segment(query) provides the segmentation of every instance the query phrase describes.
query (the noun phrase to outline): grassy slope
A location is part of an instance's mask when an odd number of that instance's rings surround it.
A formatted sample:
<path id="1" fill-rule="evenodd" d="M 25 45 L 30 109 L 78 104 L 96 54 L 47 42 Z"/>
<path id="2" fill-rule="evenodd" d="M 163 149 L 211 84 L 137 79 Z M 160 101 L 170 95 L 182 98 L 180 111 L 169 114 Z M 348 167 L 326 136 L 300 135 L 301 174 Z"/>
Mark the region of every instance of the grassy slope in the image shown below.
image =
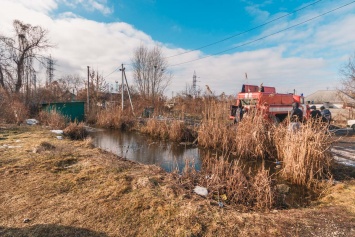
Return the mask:
<path id="1" fill-rule="evenodd" d="M 349 181 L 333 186 L 325 197 L 312 207 L 300 209 L 273 211 L 269 213 L 242 213 L 232 207 L 218 208 L 209 200 L 195 195 L 178 183 L 173 175 L 165 173 L 159 167 L 143 165 L 120 159 L 113 155 L 91 147 L 89 143 L 56 139 L 55 135 L 38 127 L 15 127 L 7 128 L 1 127 L 0 132 L 0 236 L 204 236 L 355 236 L 355 181 Z M 5 148 L 3 144 L 22 147 Z M 26 218 L 30 219 L 28 223 L 23 223 Z"/>

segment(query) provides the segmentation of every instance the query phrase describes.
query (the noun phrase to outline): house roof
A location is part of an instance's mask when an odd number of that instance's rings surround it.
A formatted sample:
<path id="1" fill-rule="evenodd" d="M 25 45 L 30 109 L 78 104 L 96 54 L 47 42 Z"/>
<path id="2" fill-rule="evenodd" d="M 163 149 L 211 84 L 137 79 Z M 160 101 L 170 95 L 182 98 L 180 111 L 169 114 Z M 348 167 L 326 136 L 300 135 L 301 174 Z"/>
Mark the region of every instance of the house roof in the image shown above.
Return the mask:
<path id="1" fill-rule="evenodd" d="M 345 102 L 348 103 L 355 103 L 355 98 L 353 98 L 342 92 L 338 90 L 319 90 L 305 97 L 306 102 L 307 101 L 311 101 L 316 104 L 321 104 L 327 102 L 335 104 L 337 103 L 341 104 Z"/>

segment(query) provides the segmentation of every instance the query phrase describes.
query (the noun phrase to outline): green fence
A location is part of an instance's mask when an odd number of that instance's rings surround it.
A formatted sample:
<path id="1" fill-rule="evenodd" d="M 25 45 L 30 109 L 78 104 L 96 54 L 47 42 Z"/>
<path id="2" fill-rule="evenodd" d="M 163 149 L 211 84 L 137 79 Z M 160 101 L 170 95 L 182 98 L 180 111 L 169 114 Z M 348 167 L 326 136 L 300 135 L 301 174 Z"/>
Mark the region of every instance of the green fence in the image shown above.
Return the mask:
<path id="1" fill-rule="evenodd" d="M 85 118 L 85 111 L 84 113 L 85 102 L 57 102 L 55 103 L 43 103 L 42 106 L 42 110 L 44 110 L 48 112 L 55 111 L 56 111 L 64 116 L 69 118 L 72 122 L 74 121 L 83 122 Z"/>

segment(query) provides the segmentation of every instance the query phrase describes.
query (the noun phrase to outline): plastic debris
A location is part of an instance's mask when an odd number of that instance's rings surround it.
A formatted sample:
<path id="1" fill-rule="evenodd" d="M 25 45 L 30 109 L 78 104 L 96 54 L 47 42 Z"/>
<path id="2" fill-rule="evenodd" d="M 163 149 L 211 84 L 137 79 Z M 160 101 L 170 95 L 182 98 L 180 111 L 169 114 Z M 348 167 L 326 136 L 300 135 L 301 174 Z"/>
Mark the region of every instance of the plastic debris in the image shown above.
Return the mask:
<path id="1" fill-rule="evenodd" d="M 62 140 L 64 138 L 61 136 L 57 136 L 58 141 L 59 140 Z"/>
<path id="2" fill-rule="evenodd" d="M 25 218 L 23 221 L 23 223 L 27 223 L 31 221 L 30 220 L 29 218 Z"/>
<path id="3" fill-rule="evenodd" d="M 223 194 L 219 197 L 221 197 L 221 199 L 225 201 L 226 199 L 227 201 L 227 197 L 226 194 Z"/>
<path id="4" fill-rule="evenodd" d="M 291 187 L 285 184 L 279 184 L 275 186 L 277 187 L 276 188 L 279 193 L 286 194 L 289 192 L 290 188 Z"/>
<path id="5" fill-rule="evenodd" d="M 207 188 L 199 186 L 197 186 L 194 188 L 194 192 L 199 195 L 203 196 L 207 196 L 208 195 L 208 191 Z"/>
<path id="6" fill-rule="evenodd" d="M 63 134 L 63 130 L 49 130 L 53 133 L 58 134 Z"/>
<path id="7" fill-rule="evenodd" d="M 218 203 L 219 207 L 222 207 L 220 208 L 224 207 L 224 206 L 223 202 L 219 201 Z"/>
<path id="8" fill-rule="evenodd" d="M 39 121 L 35 119 L 26 119 L 26 124 L 31 125 L 35 125 L 39 123 Z"/>

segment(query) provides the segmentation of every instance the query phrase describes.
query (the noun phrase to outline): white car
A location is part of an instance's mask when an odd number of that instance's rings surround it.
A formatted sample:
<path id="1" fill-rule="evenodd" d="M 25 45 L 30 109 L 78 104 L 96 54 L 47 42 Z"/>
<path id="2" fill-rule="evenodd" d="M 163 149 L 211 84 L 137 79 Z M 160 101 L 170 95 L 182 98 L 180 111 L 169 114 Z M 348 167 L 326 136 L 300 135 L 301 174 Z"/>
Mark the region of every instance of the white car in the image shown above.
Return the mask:
<path id="1" fill-rule="evenodd" d="M 347 122 L 347 126 L 350 127 L 355 131 L 355 120 L 348 120 Z"/>

